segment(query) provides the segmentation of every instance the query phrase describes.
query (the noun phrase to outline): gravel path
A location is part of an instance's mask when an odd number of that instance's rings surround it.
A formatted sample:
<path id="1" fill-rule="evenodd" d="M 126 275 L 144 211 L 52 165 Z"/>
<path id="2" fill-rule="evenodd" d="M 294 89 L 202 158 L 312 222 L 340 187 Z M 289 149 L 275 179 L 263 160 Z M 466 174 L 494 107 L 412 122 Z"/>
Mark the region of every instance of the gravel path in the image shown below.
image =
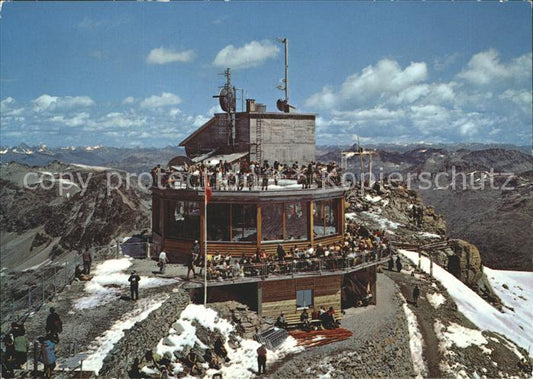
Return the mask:
<path id="1" fill-rule="evenodd" d="M 428 281 L 419 280 L 412 276 L 392 271 L 387 271 L 386 274 L 397 283 L 403 295 L 407 300 L 409 306 L 416 316 L 421 333 L 425 343 L 423 351 L 424 359 L 427 364 L 429 373 L 429 377 L 437 378 L 443 376 L 438 366 L 442 358 L 438 348 L 439 341 L 435 333 L 434 326 L 433 308 L 427 300 L 425 295 L 428 291 L 430 286 Z M 418 301 L 418 306 L 414 306 L 412 299 L 412 293 L 415 283 L 419 285 L 422 295 Z"/>
<path id="2" fill-rule="evenodd" d="M 355 361 L 361 360 L 361 367 L 371 360 L 365 360 L 369 352 L 378 357 L 372 357 L 372 363 L 377 366 L 370 372 L 366 371 L 365 376 L 409 376 L 412 372 L 412 364 L 410 359 L 407 328 L 400 301 L 396 294 L 397 290 L 392 280 L 383 274 L 377 274 L 377 305 L 360 308 L 352 308 L 347 310 L 342 322 L 343 327 L 353 332 L 353 336 L 346 340 L 340 342 L 308 349 L 308 350 L 295 356 L 291 356 L 269 367 L 271 378 L 304 377 L 316 377 L 319 373 L 326 374 L 325 367 L 327 367 L 330 374 L 335 371 L 346 377 L 357 377 L 356 373 L 360 373 L 360 367 L 352 367 L 352 374 L 349 367 L 336 367 L 337 362 L 348 355 L 351 357 L 348 365 L 353 365 Z M 395 344 L 398 351 L 393 351 L 392 347 L 387 348 L 387 344 Z"/>

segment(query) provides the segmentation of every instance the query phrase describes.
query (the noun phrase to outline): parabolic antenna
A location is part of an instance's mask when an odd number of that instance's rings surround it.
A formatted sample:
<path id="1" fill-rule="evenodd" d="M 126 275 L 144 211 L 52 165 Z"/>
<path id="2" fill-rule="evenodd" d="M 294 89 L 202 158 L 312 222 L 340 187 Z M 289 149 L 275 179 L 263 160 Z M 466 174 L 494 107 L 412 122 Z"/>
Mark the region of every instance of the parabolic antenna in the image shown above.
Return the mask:
<path id="1" fill-rule="evenodd" d="M 230 113 L 235 111 L 236 107 L 236 101 L 233 90 L 230 86 L 226 85 L 220 90 L 219 97 L 219 102 L 222 109 L 226 112 Z"/>

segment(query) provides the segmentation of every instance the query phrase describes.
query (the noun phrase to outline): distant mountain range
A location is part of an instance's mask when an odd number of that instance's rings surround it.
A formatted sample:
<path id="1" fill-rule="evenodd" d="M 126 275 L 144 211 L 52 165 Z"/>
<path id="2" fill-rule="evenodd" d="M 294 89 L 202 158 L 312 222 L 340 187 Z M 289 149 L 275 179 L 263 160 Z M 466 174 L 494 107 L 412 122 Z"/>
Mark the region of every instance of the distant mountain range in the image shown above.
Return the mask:
<path id="1" fill-rule="evenodd" d="M 174 157 L 185 153 L 183 148 L 175 146 L 169 146 L 162 148 L 124 148 L 100 146 L 70 146 L 49 148 L 45 145 L 31 146 L 23 144 L 13 147 L 0 147 L 0 163 L 16 162 L 32 166 L 43 166 L 55 161 L 82 164 L 92 166 L 102 166 L 121 169 L 129 172 L 133 172 L 137 173 L 149 171 L 154 166 L 159 163 L 165 166 L 168 161 Z"/>

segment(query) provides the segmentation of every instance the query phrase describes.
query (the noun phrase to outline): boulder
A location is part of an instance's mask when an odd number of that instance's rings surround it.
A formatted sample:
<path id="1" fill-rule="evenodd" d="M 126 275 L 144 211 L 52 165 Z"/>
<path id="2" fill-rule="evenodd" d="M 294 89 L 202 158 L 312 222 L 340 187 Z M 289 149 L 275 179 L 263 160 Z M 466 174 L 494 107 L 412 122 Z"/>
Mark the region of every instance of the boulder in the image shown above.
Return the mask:
<path id="1" fill-rule="evenodd" d="M 455 239 L 449 241 L 450 248 L 453 252 L 453 255 L 448 258 L 448 271 L 470 287 L 474 287 L 478 281 L 482 278 L 483 273 L 482 268 L 481 256 L 477 247 L 463 240 Z"/>

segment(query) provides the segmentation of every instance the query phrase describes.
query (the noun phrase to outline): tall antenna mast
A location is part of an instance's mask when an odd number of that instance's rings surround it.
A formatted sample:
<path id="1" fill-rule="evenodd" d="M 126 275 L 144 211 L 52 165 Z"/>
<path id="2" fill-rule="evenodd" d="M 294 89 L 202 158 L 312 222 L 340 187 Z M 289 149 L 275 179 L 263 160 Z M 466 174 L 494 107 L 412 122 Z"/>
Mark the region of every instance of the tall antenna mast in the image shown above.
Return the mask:
<path id="1" fill-rule="evenodd" d="M 289 67 L 288 62 L 288 46 L 289 42 L 288 38 L 279 38 L 278 36 L 277 41 L 284 44 L 285 59 L 284 74 L 284 79 L 282 79 L 283 85 L 278 85 L 277 88 L 284 91 L 285 95 L 285 100 L 278 99 L 277 103 L 277 107 L 281 112 L 289 113 L 292 109 L 296 109 L 289 104 L 289 84 L 288 71 Z"/>
<path id="2" fill-rule="evenodd" d="M 288 70 L 289 66 L 288 65 L 288 48 L 289 40 L 286 38 L 276 38 L 279 42 L 284 44 L 285 65 L 284 66 L 284 79 L 282 80 L 284 84 L 283 86 L 278 86 L 279 89 L 284 90 L 285 96 L 285 102 L 289 104 L 289 87 Z"/>

